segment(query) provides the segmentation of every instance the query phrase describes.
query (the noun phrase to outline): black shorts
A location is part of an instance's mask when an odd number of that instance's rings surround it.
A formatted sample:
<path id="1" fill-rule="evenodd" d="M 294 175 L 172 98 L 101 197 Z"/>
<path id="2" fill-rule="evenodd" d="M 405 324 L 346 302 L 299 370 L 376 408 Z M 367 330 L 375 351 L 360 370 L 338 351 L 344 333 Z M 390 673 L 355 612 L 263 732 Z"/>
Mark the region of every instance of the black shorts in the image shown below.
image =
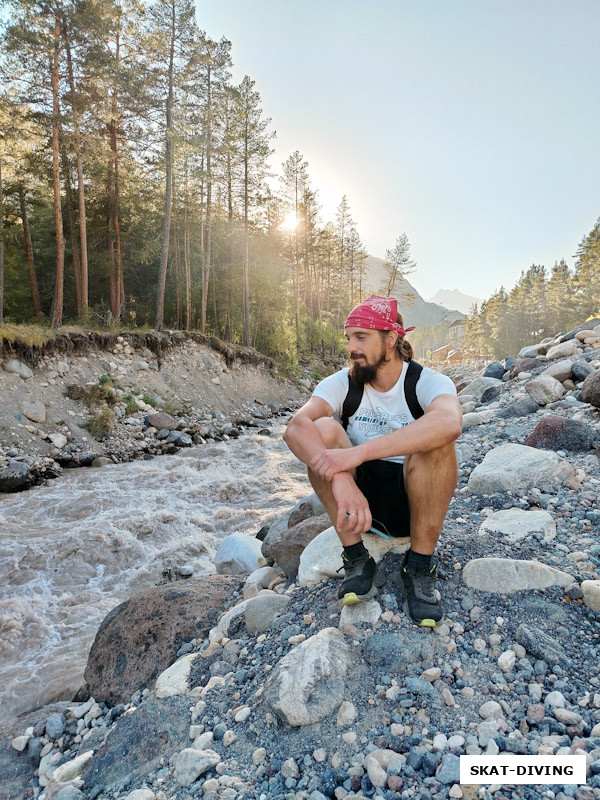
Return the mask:
<path id="1" fill-rule="evenodd" d="M 357 486 L 364 494 L 368 502 L 373 520 L 372 526 L 394 537 L 408 537 L 410 533 L 410 507 L 403 480 L 403 465 L 395 462 L 376 460 L 363 463 L 357 467 L 356 478 Z"/>

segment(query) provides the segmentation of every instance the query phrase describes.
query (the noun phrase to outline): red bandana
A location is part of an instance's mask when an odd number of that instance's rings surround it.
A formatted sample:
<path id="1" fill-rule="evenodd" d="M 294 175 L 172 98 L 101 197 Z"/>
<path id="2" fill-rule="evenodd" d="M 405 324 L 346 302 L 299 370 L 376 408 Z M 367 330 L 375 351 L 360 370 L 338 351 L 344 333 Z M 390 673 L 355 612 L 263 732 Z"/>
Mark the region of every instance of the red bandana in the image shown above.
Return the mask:
<path id="1" fill-rule="evenodd" d="M 396 322 L 397 316 L 397 302 L 395 298 L 372 295 L 353 309 L 346 319 L 344 327 L 353 327 L 380 330 L 392 330 L 398 332 L 400 337 L 404 337 L 407 332 L 414 330 L 414 326 L 406 329 Z"/>

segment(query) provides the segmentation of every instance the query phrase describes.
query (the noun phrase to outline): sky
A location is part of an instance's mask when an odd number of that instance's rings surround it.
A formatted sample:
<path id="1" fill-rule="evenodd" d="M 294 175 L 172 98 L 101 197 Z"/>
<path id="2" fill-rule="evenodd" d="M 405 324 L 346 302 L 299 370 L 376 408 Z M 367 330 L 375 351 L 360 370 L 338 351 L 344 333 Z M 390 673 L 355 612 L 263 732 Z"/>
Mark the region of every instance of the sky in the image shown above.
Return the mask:
<path id="1" fill-rule="evenodd" d="M 501 285 L 511 289 L 522 271 L 535 262 L 549 268 L 563 257 L 571 267 L 579 244 L 600 216 L 600 46 L 600 1 L 592 0 L 293 0 L 197 0 L 198 25 L 212 37 L 232 41 L 233 79 L 237 84 L 247 73 L 255 82 L 264 110 L 277 134 L 272 162 L 274 170 L 296 149 L 307 159 L 313 186 L 318 189 L 324 220 L 332 219 L 343 194 L 347 195 L 358 231 L 370 254 L 383 258 L 401 233 L 407 233 L 418 269 L 408 279 L 426 300 L 443 287 L 485 299 Z"/>

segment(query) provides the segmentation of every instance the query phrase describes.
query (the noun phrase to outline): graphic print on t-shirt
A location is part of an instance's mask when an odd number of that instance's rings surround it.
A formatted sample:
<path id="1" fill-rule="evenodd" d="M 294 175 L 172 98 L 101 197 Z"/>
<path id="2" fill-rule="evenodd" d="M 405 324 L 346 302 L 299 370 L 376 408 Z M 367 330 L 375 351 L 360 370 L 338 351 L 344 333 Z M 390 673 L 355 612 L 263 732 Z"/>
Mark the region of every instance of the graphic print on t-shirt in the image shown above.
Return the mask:
<path id="1" fill-rule="evenodd" d="M 363 436 L 370 437 L 384 435 L 409 424 L 410 420 L 406 414 L 398 415 L 393 414 L 378 405 L 374 410 L 367 406 L 361 406 L 355 415 L 352 422 L 354 426 L 360 430 Z"/>

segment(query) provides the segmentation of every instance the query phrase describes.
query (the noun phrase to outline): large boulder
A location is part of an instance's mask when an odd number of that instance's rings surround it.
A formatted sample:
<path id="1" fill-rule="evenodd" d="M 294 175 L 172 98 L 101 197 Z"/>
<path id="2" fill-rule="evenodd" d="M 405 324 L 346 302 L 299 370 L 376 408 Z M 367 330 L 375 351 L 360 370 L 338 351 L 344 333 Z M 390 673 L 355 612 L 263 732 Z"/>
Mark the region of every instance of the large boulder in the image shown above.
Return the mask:
<path id="1" fill-rule="evenodd" d="M 533 345 L 529 346 L 526 346 L 522 348 L 518 354 L 518 358 L 535 358 L 540 352 L 541 345 Z"/>
<path id="2" fill-rule="evenodd" d="M 565 389 L 561 382 L 555 378 L 547 374 L 542 374 L 525 384 L 525 388 L 534 401 L 541 405 L 546 405 L 550 403 L 558 401 L 565 394 Z"/>
<path id="3" fill-rule="evenodd" d="M 562 336 L 560 341 L 566 341 L 575 338 L 577 334 L 581 331 L 588 330 L 594 330 L 600 323 L 600 318 L 593 318 L 595 319 L 588 320 L 583 323 Z"/>
<path id="4" fill-rule="evenodd" d="M 10 373 L 16 374 L 25 380 L 29 379 L 33 376 L 33 372 L 27 365 L 16 359 L 11 359 L 4 363 L 3 366 L 4 370 Z"/>
<path id="5" fill-rule="evenodd" d="M 95 699 L 104 701 L 112 705 L 126 701 L 139 687 L 152 686 L 157 676 L 176 660 L 178 650 L 185 641 L 205 637 L 217 621 L 221 610 L 230 604 L 232 593 L 242 586 L 238 577 L 211 575 L 183 584 L 156 587 L 129 599 L 111 611 L 101 624 L 91 648 L 85 672 L 85 678 Z"/>
<path id="6" fill-rule="evenodd" d="M 540 407 L 538 403 L 530 397 L 527 397 L 516 401 L 497 412 L 496 416 L 503 419 L 522 417 L 536 412 Z"/>
<path id="7" fill-rule="evenodd" d="M 492 449 L 488 452 L 481 463 L 472 471 L 468 483 L 469 492 L 475 494 L 490 494 L 500 491 L 510 491 L 535 487 L 543 484 L 557 485 L 575 476 L 575 470 L 567 461 L 551 451 L 542 451 L 523 445 L 508 443 Z"/>
<path id="8" fill-rule="evenodd" d="M 82 775 L 87 797 L 121 796 L 121 792 L 128 786 L 139 785 L 166 760 L 189 744 L 190 698 L 185 696 L 176 696 L 158 700 L 151 697 L 130 713 L 121 717 L 117 726 L 111 732 L 106 741 L 95 753 L 87 768 Z M 88 794 L 93 788 L 94 794 Z"/>
<path id="9" fill-rule="evenodd" d="M 147 415 L 147 423 L 158 430 L 165 429 L 172 431 L 177 430 L 179 426 L 178 421 L 166 412 L 158 411 Z"/>
<path id="10" fill-rule="evenodd" d="M 19 402 L 20 410 L 25 417 L 31 421 L 37 423 L 44 423 L 46 420 L 46 407 L 41 401 L 24 399 Z"/>
<path id="11" fill-rule="evenodd" d="M 25 463 L 11 459 L 6 466 L 0 469 L 0 492 L 14 492 L 26 488 L 29 482 L 29 470 Z"/>
<path id="12" fill-rule="evenodd" d="M 236 575 L 249 574 L 261 567 L 265 566 L 267 562 L 261 551 L 262 544 L 260 540 L 242 533 L 233 533 L 223 539 L 219 545 L 214 558 L 215 567 L 218 574 Z"/>
<path id="13" fill-rule="evenodd" d="M 462 570 L 462 579 L 467 586 L 484 592 L 509 594 L 524 590 L 544 589 L 553 586 L 569 587 L 574 583 L 574 576 L 539 562 L 534 561 L 489 557 L 470 560 Z"/>
<path id="14" fill-rule="evenodd" d="M 489 377 L 497 379 L 502 379 L 503 375 L 506 370 L 503 364 L 499 362 L 492 362 L 488 364 L 483 374 L 483 377 Z"/>
<path id="15" fill-rule="evenodd" d="M 548 375 L 561 382 L 571 378 L 572 376 L 572 368 L 574 361 L 573 359 L 562 359 L 551 363 L 549 367 L 542 372 L 541 375 Z"/>
<path id="16" fill-rule="evenodd" d="M 287 529 L 280 530 L 277 535 L 264 540 L 262 547 L 262 553 L 268 561 L 276 562 L 288 578 L 293 578 L 297 575 L 301 555 L 308 544 L 320 533 L 331 525 L 328 515 L 325 513 L 318 516 L 312 516 Z"/>
<path id="17" fill-rule="evenodd" d="M 567 357 L 578 353 L 578 347 L 580 343 L 577 339 L 573 338 L 550 347 L 546 354 L 546 359 L 550 360 Z"/>
<path id="18" fill-rule="evenodd" d="M 600 437 L 593 427 L 585 423 L 566 417 L 552 415 L 542 419 L 530 435 L 526 438 L 525 445 L 537 448 L 555 450 L 567 450 L 577 452 L 586 451 L 594 448 Z"/>
<path id="19" fill-rule="evenodd" d="M 270 708 L 284 721 L 293 726 L 303 726 L 321 721 L 337 710 L 344 699 L 346 674 L 351 660 L 351 649 L 339 629 L 326 628 L 298 645 L 279 661 L 265 682 L 264 697 Z"/>
<path id="20" fill-rule="evenodd" d="M 585 378 L 582 389 L 582 395 L 583 401 L 589 403 L 595 407 L 600 409 L 600 369 L 597 369 Z"/>
<path id="21" fill-rule="evenodd" d="M 519 359 L 514 363 L 510 369 L 510 378 L 515 378 L 521 373 L 530 372 L 539 367 L 542 366 L 542 362 L 536 358 L 532 358 L 528 357 L 528 358 Z"/>
<path id="22" fill-rule="evenodd" d="M 289 528 L 293 527 L 300 522 L 312 516 L 321 515 L 325 510 L 323 505 L 315 493 L 299 501 L 295 506 L 282 514 L 273 521 L 269 526 L 263 540 L 265 548 L 269 548 L 271 542 L 278 538 L 284 532 Z M 267 554 L 263 549 L 263 554 Z"/>
<path id="23" fill-rule="evenodd" d="M 571 366 L 571 370 L 573 378 L 577 381 L 584 381 L 589 375 L 593 373 L 594 369 L 586 360 L 582 359 L 578 359 L 573 362 Z"/>

